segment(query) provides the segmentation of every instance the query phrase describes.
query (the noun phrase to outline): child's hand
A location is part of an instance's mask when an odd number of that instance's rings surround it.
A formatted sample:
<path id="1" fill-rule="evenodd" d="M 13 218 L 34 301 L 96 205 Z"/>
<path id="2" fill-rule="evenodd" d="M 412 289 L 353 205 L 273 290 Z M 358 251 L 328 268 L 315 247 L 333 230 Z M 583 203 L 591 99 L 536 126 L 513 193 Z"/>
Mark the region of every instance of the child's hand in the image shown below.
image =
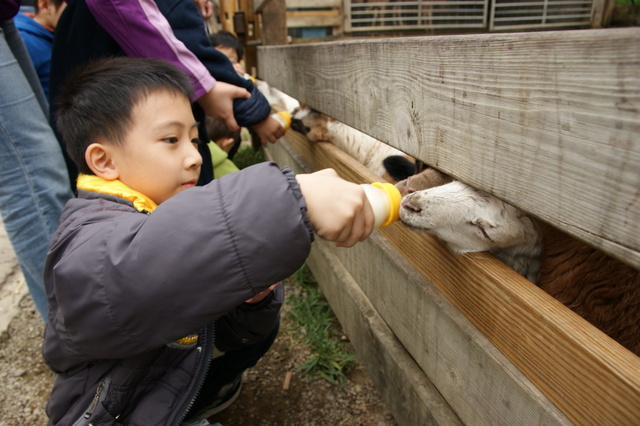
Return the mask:
<path id="1" fill-rule="evenodd" d="M 280 282 L 277 283 L 272 285 L 267 289 L 258 294 L 251 298 L 245 301 L 244 303 L 253 304 L 258 303 L 264 299 L 268 294 L 280 284 Z"/>
<path id="2" fill-rule="evenodd" d="M 307 213 L 317 235 L 326 240 L 335 242 L 337 247 L 350 247 L 367 238 L 373 230 L 375 219 L 371 208 L 363 189 L 358 185 L 341 179 L 333 169 L 326 169 L 310 174 L 301 174 L 296 176 L 307 205 Z"/>
<path id="3" fill-rule="evenodd" d="M 285 130 L 280 124 L 277 120 L 270 116 L 267 117 L 267 118 L 251 127 L 259 137 L 262 144 L 270 143 L 274 143 L 281 137 L 285 134 Z"/>
<path id="4" fill-rule="evenodd" d="M 244 76 L 245 74 L 245 70 L 242 64 L 238 62 L 232 62 L 232 64 L 234 68 L 239 75 Z"/>
<path id="5" fill-rule="evenodd" d="M 229 153 L 229 152 L 233 146 L 234 146 L 235 142 L 234 138 L 222 138 L 215 141 L 215 143 L 223 150 L 227 153 Z"/>

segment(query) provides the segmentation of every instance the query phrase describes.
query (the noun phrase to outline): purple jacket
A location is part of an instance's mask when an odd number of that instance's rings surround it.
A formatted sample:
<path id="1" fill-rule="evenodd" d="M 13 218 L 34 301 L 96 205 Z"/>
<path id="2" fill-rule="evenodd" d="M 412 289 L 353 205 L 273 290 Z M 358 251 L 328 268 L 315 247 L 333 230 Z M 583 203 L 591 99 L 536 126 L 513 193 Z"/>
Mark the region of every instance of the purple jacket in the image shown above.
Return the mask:
<path id="1" fill-rule="evenodd" d="M 57 374 L 47 409 L 51 425 L 93 424 L 178 425 L 194 399 L 206 372 L 215 337 L 215 346 L 224 351 L 251 344 L 266 336 L 274 322 L 283 299 L 281 285 L 258 305 L 248 305 L 243 302 L 295 272 L 307 258 L 313 237 L 304 202 L 293 173 L 280 169 L 273 163 L 263 163 L 214 181 L 205 186 L 189 189 L 164 202 L 150 214 L 137 212 L 128 201 L 104 194 L 80 191 L 79 197 L 68 202 L 50 247 L 45 268 L 45 283 L 49 304 L 49 322 L 46 327 L 43 348 L 44 360 Z M 181 338 L 198 335 L 197 342 L 185 346 L 175 343 Z"/>
<path id="2" fill-rule="evenodd" d="M 183 69 L 191 78 L 194 85 L 194 100 L 198 99 L 214 86 L 215 80 L 207 69 L 195 55 L 179 40 L 175 36 L 171 27 L 159 9 L 154 0 L 130 0 L 125 2 L 110 0 L 86 0 L 87 5 L 95 18 L 128 55 L 132 57 L 152 57 L 165 60 Z"/>

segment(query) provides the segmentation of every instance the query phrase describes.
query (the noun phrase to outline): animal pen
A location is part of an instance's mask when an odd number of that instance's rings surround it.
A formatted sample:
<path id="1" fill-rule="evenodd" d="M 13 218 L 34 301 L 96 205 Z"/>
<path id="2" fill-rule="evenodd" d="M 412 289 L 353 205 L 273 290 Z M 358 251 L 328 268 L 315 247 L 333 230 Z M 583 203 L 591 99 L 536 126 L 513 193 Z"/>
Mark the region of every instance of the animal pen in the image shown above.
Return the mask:
<path id="1" fill-rule="evenodd" d="M 396 147 L 462 181 L 492 194 L 633 266 L 640 269 L 640 28 L 630 28 L 355 40 L 258 48 L 258 77 L 309 106 Z M 408 230 L 399 222 L 375 232 L 369 239 L 347 250 L 317 239 L 307 263 L 396 420 L 402 425 L 457 424 L 551 425 L 557 424 L 640 425 L 640 359 L 486 252 L 455 256 L 433 237 Z M 267 154 L 279 164 L 303 173 L 333 166 L 343 178 L 360 184 L 380 179 L 328 142 L 314 144 L 290 130 L 283 139 L 267 148 Z"/>

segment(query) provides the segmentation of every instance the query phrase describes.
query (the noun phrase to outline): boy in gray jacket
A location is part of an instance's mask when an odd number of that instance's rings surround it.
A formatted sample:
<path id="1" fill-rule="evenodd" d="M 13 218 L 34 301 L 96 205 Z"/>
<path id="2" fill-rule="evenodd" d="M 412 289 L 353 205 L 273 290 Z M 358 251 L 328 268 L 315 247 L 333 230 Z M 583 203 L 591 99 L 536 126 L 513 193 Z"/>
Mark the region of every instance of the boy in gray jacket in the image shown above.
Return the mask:
<path id="1" fill-rule="evenodd" d="M 253 365 L 268 349 L 277 333 L 278 312 L 283 300 L 283 286 L 272 286 L 300 268 L 308 255 L 314 234 L 347 248 L 368 237 L 373 228 L 373 214 L 361 187 L 338 178 L 333 170 L 297 175 L 272 163 L 262 163 L 214 181 L 204 187 L 195 187 L 202 161 L 197 149 L 197 125 L 191 112 L 189 79 L 178 68 L 158 60 L 123 58 L 104 59 L 89 65 L 70 78 L 62 96 L 57 120 L 69 153 L 80 170 L 78 198 L 68 201 L 51 243 L 44 275 L 50 309 L 42 348 L 45 360 L 57 375 L 47 407 L 51 425 L 179 425 L 209 415 L 224 387 L 236 393 L 241 371 Z M 212 359 L 214 350 L 225 354 Z"/>

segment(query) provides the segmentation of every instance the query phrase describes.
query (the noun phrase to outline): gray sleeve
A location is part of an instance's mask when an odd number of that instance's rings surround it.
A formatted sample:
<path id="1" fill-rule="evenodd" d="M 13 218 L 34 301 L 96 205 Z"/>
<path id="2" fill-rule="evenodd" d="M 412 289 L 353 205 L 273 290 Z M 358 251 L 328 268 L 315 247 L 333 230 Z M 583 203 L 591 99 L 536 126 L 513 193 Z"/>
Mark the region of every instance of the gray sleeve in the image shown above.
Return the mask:
<path id="1" fill-rule="evenodd" d="M 103 358 L 106 352 L 116 358 L 128 357 L 181 338 L 228 313 L 256 294 L 290 275 L 302 266 L 309 253 L 313 236 L 306 213 L 306 205 L 292 172 L 280 169 L 273 163 L 262 163 L 216 180 L 205 186 L 189 189 L 166 201 L 149 215 L 134 212 L 121 214 L 114 219 L 103 213 L 93 218 L 82 218 L 83 224 L 53 245 L 55 267 L 47 272 L 47 280 L 53 284 L 59 306 L 53 324 L 67 345 L 77 351 Z"/>

